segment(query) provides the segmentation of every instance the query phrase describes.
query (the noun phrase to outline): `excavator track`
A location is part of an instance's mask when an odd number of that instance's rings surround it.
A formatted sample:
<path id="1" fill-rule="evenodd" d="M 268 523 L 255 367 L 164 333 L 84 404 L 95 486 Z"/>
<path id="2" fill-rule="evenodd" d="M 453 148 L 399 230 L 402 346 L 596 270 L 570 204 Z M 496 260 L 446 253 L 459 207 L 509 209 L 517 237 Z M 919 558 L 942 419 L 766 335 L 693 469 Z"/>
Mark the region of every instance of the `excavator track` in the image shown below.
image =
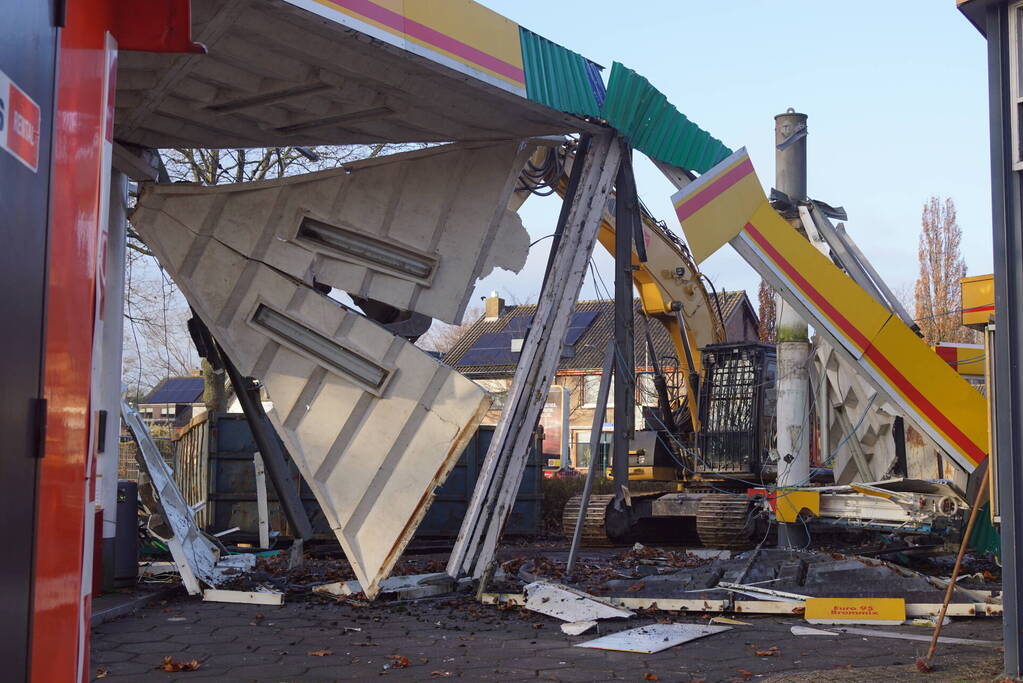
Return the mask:
<path id="1" fill-rule="evenodd" d="M 698 506 L 696 530 L 702 544 L 707 547 L 727 549 L 741 549 L 753 547 L 759 540 L 752 499 L 742 495 L 713 493 L 704 495 Z"/>
<path id="2" fill-rule="evenodd" d="M 614 498 L 613 493 L 603 495 L 591 495 L 584 520 L 581 542 L 583 546 L 592 547 L 611 547 L 617 545 L 607 534 L 606 527 L 608 509 Z M 573 537 L 579 513 L 582 496 L 578 495 L 569 499 L 564 508 L 562 522 L 563 532 L 569 540 Z"/>

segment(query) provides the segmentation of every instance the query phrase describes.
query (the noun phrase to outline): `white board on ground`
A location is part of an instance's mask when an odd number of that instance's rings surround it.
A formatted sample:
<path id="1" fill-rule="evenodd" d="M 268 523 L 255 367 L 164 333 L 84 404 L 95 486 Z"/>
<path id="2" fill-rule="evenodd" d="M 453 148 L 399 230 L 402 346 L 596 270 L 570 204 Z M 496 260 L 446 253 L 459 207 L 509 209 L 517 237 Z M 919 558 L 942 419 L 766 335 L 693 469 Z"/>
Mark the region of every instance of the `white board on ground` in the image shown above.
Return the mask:
<path id="1" fill-rule="evenodd" d="M 649 654 L 659 652 L 686 642 L 732 629 L 728 626 L 717 626 L 694 624 L 653 624 L 631 629 L 602 637 L 576 645 L 577 647 Z"/>
<path id="2" fill-rule="evenodd" d="M 220 589 L 207 589 L 203 594 L 203 601 L 279 606 L 283 604 L 283 593 L 272 591 L 244 591 Z"/>
<path id="3" fill-rule="evenodd" d="M 525 585 L 524 592 L 526 598 L 525 607 L 530 610 L 569 622 L 618 618 L 628 618 L 635 615 L 630 610 L 610 604 L 586 593 L 563 585 L 540 581 Z"/>

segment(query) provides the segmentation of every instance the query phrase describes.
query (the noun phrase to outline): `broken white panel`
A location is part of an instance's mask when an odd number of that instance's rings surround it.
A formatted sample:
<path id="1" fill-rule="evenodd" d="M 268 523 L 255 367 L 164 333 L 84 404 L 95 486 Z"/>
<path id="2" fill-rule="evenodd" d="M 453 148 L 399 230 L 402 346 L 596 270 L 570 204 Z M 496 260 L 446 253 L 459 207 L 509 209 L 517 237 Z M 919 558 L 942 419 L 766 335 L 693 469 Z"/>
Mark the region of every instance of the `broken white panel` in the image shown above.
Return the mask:
<path id="1" fill-rule="evenodd" d="M 398 599 L 417 599 L 450 593 L 454 588 L 454 580 L 445 572 L 393 577 L 382 580 L 379 585 L 379 595 L 393 595 Z M 350 580 L 319 585 L 313 588 L 314 592 L 345 597 L 359 594 L 363 592 L 360 582 L 356 580 Z"/>
<path id="2" fill-rule="evenodd" d="M 634 612 L 599 599 L 585 592 L 563 585 L 540 581 L 528 584 L 523 588 L 526 598 L 525 607 L 530 610 L 569 622 L 618 618 L 628 618 L 634 616 Z"/>
<path id="3" fill-rule="evenodd" d="M 795 625 L 791 627 L 790 631 L 793 635 L 804 636 L 838 636 L 837 632 L 809 627 L 803 626 Z"/>
<path id="4" fill-rule="evenodd" d="M 202 238 L 174 221 L 157 227 L 145 219 L 134 224 L 241 374 L 261 379 L 273 405 L 268 414 L 303 477 L 308 482 L 368 597 L 375 597 L 380 580 L 387 576 L 428 508 L 435 490 L 445 479 L 492 402 L 485 390 L 386 329 L 282 272 L 247 257 L 219 241 Z"/>
<path id="5" fill-rule="evenodd" d="M 583 621 L 568 622 L 561 624 L 561 629 L 563 633 L 574 636 L 583 634 L 597 625 L 597 620 L 585 620 Z"/>
<path id="6" fill-rule="evenodd" d="M 627 630 L 575 645 L 578 647 L 649 654 L 659 652 L 689 641 L 730 630 L 733 627 L 691 624 L 653 624 Z"/>
<path id="7" fill-rule="evenodd" d="M 834 457 L 832 467 L 836 484 L 883 480 L 893 473 L 897 457 L 893 432 L 895 418 L 901 413 L 863 378 L 857 368 L 844 357 L 836 353 L 832 344 L 819 340 L 812 360 L 814 371 L 812 375 L 818 383 L 824 382 L 827 399 L 826 422 L 821 429 L 825 458 Z M 822 388 L 819 384 L 812 389 L 818 393 Z M 855 436 L 848 436 L 855 429 Z"/>
<path id="8" fill-rule="evenodd" d="M 160 512 L 173 533 L 173 537 L 162 539 L 167 543 L 184 585 L 191 596 L 202 593 L 198 580 L 212 586 L 217 585 L 220 579 L 215 569 L 217 558 L 216 548 L 200 531 L 193 518 L 191 509 L 184 499 L 173 477 L 173 473 L 165 461 L 141 417 L 133 407 L 122 401 L 121 412 L 127 426 L 134 436 L 139 448 L 139 463 L 151 481 L 161 508 Z"/>
<path id="9" fill-rule="evenodd" d="M 290 274 L 311 285 L 314 280 L 352 294 L 455 323 L 460 323 L 476 282 L 497 267 L 517 272 L 525 265 L 530 239 L 517 213 L 506 208 L 520 172 L 533 147 L 515 140 L 489 143 L 458 143 L 349 163 L 340 168 L 265 181 L 208 186 L 176 183 L 146 185 L 131 220 L 144 235 L 189 232 L 193 240 L 185 253 L 168 252 L 178 273 L 191 274 L 202 260 L 209 244 L 217 241 L 245 257 Z"/>

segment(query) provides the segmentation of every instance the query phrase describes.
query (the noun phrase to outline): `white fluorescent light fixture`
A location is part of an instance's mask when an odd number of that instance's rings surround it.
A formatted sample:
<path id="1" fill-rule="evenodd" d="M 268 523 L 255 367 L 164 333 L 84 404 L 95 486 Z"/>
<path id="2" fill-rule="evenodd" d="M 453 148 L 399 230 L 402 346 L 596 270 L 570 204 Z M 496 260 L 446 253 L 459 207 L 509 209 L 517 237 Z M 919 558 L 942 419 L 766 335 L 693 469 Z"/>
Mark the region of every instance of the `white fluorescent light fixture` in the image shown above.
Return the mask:
<path id="1" fill-rule="evenodd" d="M 262 263 L 310 285 L 315 281 L 351 294 L 456 324 L 461 322 L 477 281 L 498 268 L 518 272 L 524 266 L 529 250 L 529 236 L 509 202 L 520 173 L 534 146 L 514 141 L 456 143 L 352 162 L 341 168 L 269 180 L 212 186 L 160 183 L 145 185 L 131 221 L 148 226 L 153 235 L 186 230 L 200 240 L 187 254 L 174 253 L 174 265 L 183 276 L 199 267 L 209 244 L 220 243 L 244 258 Z M 277 304 L 277 311 L 293 310 Z"/>
<path id="2" fill-rule="evenodd" d="M 251 321 L 282 343 L 293 347 L 297 352 L 312 356 L 316 360 L 326 365 L 328 370 L 345 377 L 353 379 L 377 392 L 381 390 L 391 374 L 388 370 L 358 353 L 339 344 L 323 335 L 263 304 L 259 304 Z"/>
<path id="3" fill-rule="evenodd" d="M 431 280 L 438 258 L 396 246 L 393 242 L 388 242 L 338 226 L 326 223 L 307 216 L 301 219 L 296 237 L 296 242 L 305 243 L 312 248 L 343 259 L 367 263 L 372 266 L 385 268 L 411 277 L 428 284 Z"/>

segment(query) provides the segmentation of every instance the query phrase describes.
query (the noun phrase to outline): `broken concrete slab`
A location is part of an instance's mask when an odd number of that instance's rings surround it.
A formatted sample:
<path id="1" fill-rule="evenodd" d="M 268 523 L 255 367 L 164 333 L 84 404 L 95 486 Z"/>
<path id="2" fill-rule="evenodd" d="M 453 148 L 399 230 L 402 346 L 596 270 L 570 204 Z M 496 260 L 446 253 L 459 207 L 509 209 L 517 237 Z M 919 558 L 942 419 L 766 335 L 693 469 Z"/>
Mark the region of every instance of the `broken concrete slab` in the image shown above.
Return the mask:
<path id="1" fill-rule="evenodd" d="M 444 481 L 491 404 L 493 399 L 478 385 L 372 321 L 302 283 L 300 274 L 281 272 L 173 221 L 165 224 L 150 217 L 135 225 L 169 272 L 192 307 L 242 374 L 260 379 L 273 406 L 268 415 L 303 477 L 309 484 L 368 598 L 376 596 L 379 582 L 388 575 L 432 501 L 434 490 Z"/>
<path id="2" fill-rule="evenodd" d="M 717 626 L 694 624 L 653 624 L 646 626 L 630 629 L 575 645 L 579 647 L 649 654 L 662 651 L 683 643 L 726 631 L 731 630 L 731 626 Z"/>
<path id="3" fill-rule="evenodd" d="M 524 587 L 525 607 L 530 610 L 569 622 L 604 619 L 627 618 L 634 616 L 632 611 L 611 604 L 584 592 L 562 585 L 545 582 L 534 582 Z"/>
<path id="4" fill-rule="evenodd" d="M 171 261 L 160 260 L 171 271 L 186 271 L 202 258 L 205 245 L 214 241 L 245 257 L 294 276 L 309 285 L 320 282 L 354 295 L 459 324 L 477 280 L 497 267 L 517 272 L 525 265 L 530 238 L 517 214 L 506 208 L 518 176 L 533 148 L 514 139 L 495 142 L 459 143 L 351 162 L 340 168 L 264 181 L 208 186 L 177 184 L 146 184 L 131 220 L 148 241 L 164 232 L 185 230 L 195 236 L 195 246 L 186 252 L 162 249 Z"/>

